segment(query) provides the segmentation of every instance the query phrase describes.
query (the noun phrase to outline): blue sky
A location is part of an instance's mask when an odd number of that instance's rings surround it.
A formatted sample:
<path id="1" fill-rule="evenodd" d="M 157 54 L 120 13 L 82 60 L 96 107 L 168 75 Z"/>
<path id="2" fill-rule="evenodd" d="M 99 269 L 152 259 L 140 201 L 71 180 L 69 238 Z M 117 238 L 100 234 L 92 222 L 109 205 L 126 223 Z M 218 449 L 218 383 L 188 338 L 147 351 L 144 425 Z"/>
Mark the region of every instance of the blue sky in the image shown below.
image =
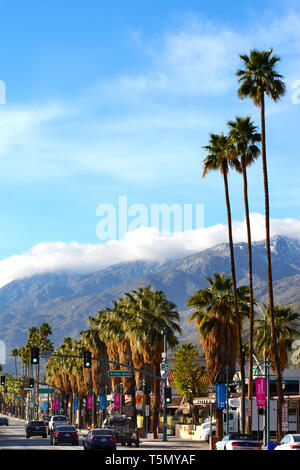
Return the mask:
<path id="1" fill-rule="evenodd" d="M 155 203 L 205 204 L 205 227 L 227 223 L 223 187 L 219 175 L 209 175 L 205 181 L 201 179 L 203 152 L 202 146 L 207 144 L 209 133 L 226 131 L 226 122 L 238 115 L 250 114 L 259 125 L 259 111 L 248 101 L 240 102 L 236 96 L 237 84 L 235 73 L 240 64 L 238 56 L 254 47 L 267 49 L 271 47 L 282 57 L 279 70 L 285 77 L 288 93 L 278 105 L 267 102 L 268 157 L 270 182 L 271 216 L 275 219 L 299 219 L 299 124 L 300 104 L 294 104 L 292 83 L 300 79 L 300 7 L 297 1 L 228 1 L 202 2 L 190 0 L 139 1 L 129 0 L 100 1 L 56 0 L 40 2 L 11 0 L 0 2 L 0 79 L 6 84 L 6 105 L 0 105 L 0 174 L 1 232 L 0 259 L 4 261 L 16 255 L 24 254 L 38 244 L 54 242 L 88 244 L 100 243 L 96 233 L 98 205 L 105 203 L 117 205 L 119 196 L 127 195 L 129 204 L 138 203 L 148 206 Z M 263 214 L 264 207 L 261 165 L 259 161 L 249 172 L 250 212 Z M 242 221 L 244 216 L 241 178 L 232 174 L 230 181 L 233 220 Z"/>

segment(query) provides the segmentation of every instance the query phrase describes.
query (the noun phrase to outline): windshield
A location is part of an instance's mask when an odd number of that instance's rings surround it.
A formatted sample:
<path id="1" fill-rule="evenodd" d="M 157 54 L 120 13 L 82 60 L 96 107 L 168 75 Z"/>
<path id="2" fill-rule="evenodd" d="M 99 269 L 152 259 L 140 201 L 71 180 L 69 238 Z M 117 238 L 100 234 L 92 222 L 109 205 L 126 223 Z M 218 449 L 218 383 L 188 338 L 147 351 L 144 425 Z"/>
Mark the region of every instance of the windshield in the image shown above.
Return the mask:
<path id="1" fill-rule="evenodd" d="M 295 442 L 300 442 L 300 435 L 294 435 L 293 437 Z"/>
<path id="2" fill-rule="evenodd" d="M 44 426 L 44 422 L 42 421 L 32 421 L 28 423 L 30 424 L 28 425 L 40 425 Z"/>
<path id="3" fill-rule="evenodd" d="M 66 421 L 68 420 L 67 417 L 63 416 L 55 416 L 54 418 L 53 416 L 53 421 L 59 421 L 57 422 L 62 421 Z"/>

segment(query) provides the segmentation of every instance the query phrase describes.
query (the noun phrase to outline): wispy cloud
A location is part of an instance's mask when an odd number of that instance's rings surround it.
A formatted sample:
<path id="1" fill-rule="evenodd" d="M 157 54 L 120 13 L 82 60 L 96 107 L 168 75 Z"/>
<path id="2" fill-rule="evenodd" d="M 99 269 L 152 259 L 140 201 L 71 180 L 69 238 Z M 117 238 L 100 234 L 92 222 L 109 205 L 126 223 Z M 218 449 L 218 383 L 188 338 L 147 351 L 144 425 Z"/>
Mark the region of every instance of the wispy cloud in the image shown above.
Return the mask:
<path id="1" fill-rule="evenodd" d="M 218 224 L 210 227 L 183 232 L 171 233 L 161 233 L 155 228 L 140 228 L 132 232 L 128 232 L 122 240 L 109 241 L 103 244 L 80 244 L 76 242 L 69 243 L 57 242 L 40 243 L 27 252 L 20 255 L 12 256 L 0 262 L 0 287 L 16 279 L 47 272 L 61 272 L 84 273 L 94 272 L 117 263 L 139 260 L 158 261 L 177 258 L 206 249 L 220 243 L 228 242 L 227 225 Z M 271 224 L 271 236 L 283 235 L 300 240 L 300 219 L 272 219 Z M 251 220 L 253 241 L 263 240 L 265 236 L 264 216 L 260 214 L 251 214 Z M 245 221 L 235 221 L 233 225 L 234 242 L 246 242 L 246 237 Z"/>

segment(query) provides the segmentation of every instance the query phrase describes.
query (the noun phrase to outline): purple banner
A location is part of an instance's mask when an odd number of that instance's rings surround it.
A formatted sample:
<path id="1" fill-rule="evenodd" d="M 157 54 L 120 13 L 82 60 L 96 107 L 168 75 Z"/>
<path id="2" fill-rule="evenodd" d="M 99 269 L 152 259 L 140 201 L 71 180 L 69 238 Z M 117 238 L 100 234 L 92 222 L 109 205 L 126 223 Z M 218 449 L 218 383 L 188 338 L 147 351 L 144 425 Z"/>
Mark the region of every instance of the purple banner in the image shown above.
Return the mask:
<path id="1" fill-rule="evenodd" d="M 52 410 L 59 410 L 59 399 L 57 398 L 55 399 L 53 399 L 52 402 Z"/>
<path id="2" fill-rule="evenodd" d="M 266 378 L 265 378 L 261 377 L 263 378 L 255 378 L 255 382 L 256 398 L 257 407 L 265 407 L 266 405 L 266 395 L 267 397 L 266 388 Z"/>
<path id="3" fill-rule="evenodd" d="M 86 407 L 86 408 L 90 410 L 93 409 L 93 396 L 87 396 Z"/>
<path id="4" fill-rule="evenodd" d="M 114 396 L 114 409 L 116 410 L 120 410 L 120 393 L 115 393 Z"/>

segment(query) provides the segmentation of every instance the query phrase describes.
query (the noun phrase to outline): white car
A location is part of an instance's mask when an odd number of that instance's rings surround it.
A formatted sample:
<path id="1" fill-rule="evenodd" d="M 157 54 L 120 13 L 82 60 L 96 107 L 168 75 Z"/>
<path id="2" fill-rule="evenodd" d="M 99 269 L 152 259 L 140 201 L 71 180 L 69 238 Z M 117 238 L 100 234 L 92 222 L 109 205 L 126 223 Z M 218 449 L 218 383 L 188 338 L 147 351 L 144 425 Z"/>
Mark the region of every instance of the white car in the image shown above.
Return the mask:
<path id="1" fill-rule="evenodd" d="M 55 415 L 51 417 L 48 426 L 48 434 L 50 434 L 52 430 L 53 431 L 56 426 L 61 425 L 70 425 L 68 417 L 64 415 Z"/>
<path id="2" fill-rule="evenodd" d="M 278 444 L 275 448 L 274 450 L 300 450 L 300 434 L 288 434 L 284 436 L 284 437 Z"/>
<path id="3" fill-rule="evenodd" d="M 253 436 L 247 434 L 235 433 L 230 433 L 224 437 L 221 441 L 219 441 L 215 444 L 216 450 L 235 450 L 239 451 L 248 450 L 246 451 L 253 450 L 261 450 L 261 446 L 260 442 L 256 440 Z"/>

